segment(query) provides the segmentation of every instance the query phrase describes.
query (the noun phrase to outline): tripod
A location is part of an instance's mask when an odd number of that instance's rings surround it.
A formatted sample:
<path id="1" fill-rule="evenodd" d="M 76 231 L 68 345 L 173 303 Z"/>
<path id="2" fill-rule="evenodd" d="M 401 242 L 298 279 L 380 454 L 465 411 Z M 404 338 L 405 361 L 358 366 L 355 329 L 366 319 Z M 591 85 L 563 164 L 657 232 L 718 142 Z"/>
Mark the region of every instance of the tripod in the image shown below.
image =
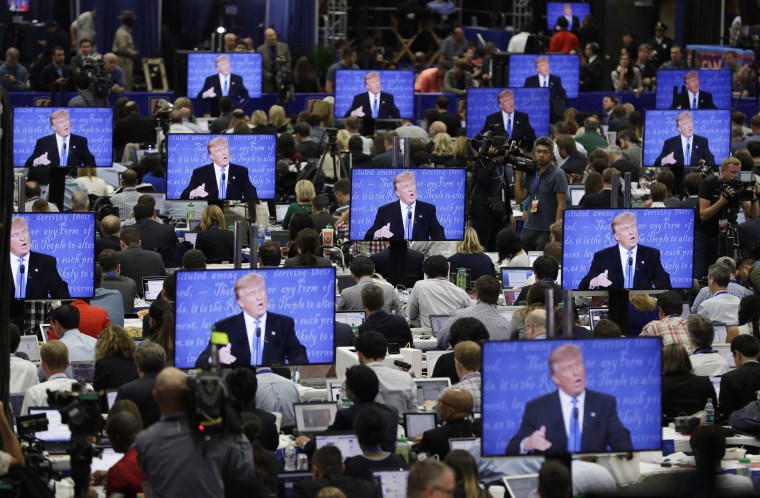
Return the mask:
<path id="1" fill-rule="evenodd" d="M 719 232 L 718 253 L 719 257 L 727 256 L 731 257 L 734 261 L 738 261 L 740 258 L 740 245 L 738 229 L 736 221 L 732 221 L 727 224 L 720 227 Z"/>

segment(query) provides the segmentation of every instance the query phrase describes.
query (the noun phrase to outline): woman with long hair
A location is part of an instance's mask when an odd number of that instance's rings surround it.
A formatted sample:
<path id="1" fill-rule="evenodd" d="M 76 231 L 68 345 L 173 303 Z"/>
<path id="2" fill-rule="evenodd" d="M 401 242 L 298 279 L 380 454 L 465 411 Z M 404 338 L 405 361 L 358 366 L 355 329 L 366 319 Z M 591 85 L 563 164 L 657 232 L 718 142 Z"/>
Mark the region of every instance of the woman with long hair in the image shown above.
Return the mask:
<path id="1" fill-rule="evenodd" d="M 644 326 L 654 320 L 659 320 L 659 315 L 657 301 L 652 297 L 646 294 L 631 294 L 629 300 L 629 307 L 628 328 L 625 335 L 630 336 L 639 336 Z"/>
<path id="2" fill-rule="evenodd" d="M 528 255 L 524 250 L 522 244 L 522 240 L 517 232 L 511 229 L 503 229 L 497 235 L 496 241 L 498 256 L 497 265 L 504 267 L 516 267 L 527 268 L 531 267 L 530 259 Z"/>
<path id="3" fill-rule="evenodd" d="M 708 376 L 694 376 L 689 354 L 680 343 L 672 343 L 663 347 L 662 360 L 662 426 L 666 425 L 679 415 L 690 415 L 703 409 L 708 398 L 712 398 L 714 404 L 717 399 L 714 387 Z"/>
<path id="4" fill-rule="evenodd" d="M 154 342 L 162 347 L 166 353 L 166 362 L 167 366 L 174 366 L 174 345 L 175 341 L 174 312 L 171 303 L 162 299 L 157 299 L 151 305 L 149 309 L 149 340 Z"/>
<path id="5" fill-rule="evenodd" d="M 760 339 L 760 296 L 753 294 L 744 297 L 741 299 L 738 310 L 738 317 L 739 325 L 730 327 L 728 331 L 726 342 L 730 343 L 737 336 L 743 334 L 750 334 Z"/>
<path id="6" fill-rule="evenodd" d="M 485 250 L 480 243 L 477 233 L 472 227 L 466 227 L 462 241 L 457 243 L 456 248 L 456 253 L 449 257 L 451 272 L 455 272 L 459 268 L 465 268 L 470 270 L 471 283 L 476 281 L 482 275 L 495 276 L 495 271 L 493 262 L 489 256 L 485 254 Z"/>
<path id="7" fill-rule="evenodd" d="M 444 164 L 448 168 L 463 168 L 467 166 L 468 140 L 466 136 L 460 136 L 455 139 L 452 149 L 453 158 Z"/>
<path id="8" fill-rule="evenodd" d="M 294 89 L 296 93 L 317 93 L 320 89 L 320 84 L 315 70 L 308 57 L 302 56 L 296 62 L 293 69 Z"/>
<path id="9" fill-rule="evenodd" d="M 95 348 L 95 369 L 93 386 L 97 391 L 109 389 L 118 389 L 124 384 L 138 378 L 137 371 L 133 358 L 136 347 L 133 339 L 125 329 L 117 325 L 111 325 L 102 331 L 98 338 Z"/>
<path id="10" fill-rule="evenodd" d="M 448 133 L 437 133 L 433 140 L 434 147 L 430 158 L 434 165 L 444 165 L 454 158 L 454 150 L 451 137 Z"/>
<path id="11" fill-rule="evenodd" d="M 199 232 L 196 239 L 195 248 L 203 252 L 207 262 L 212 261 L 220 261 L 224 260 L 231 261 L 234 255 L 234 233 L 226 228 L 225 221 L 225 217 L 220 207 L 215 205 L 208 205 L 204 210 L 201 216 L 201 232 Z"/>
<path id="12" fill-rule="evenodd" d="M 612 71 L 611 76 L 615 92 L 634 92 L 639 93 L 643 91 L 643 86 L 640 72 L 638 68 L 632 64 L 630 55 L 626 52 L 621 54 L 619 58 L 619 65 Z"/>
<path id="13" fill-rule="evenodd" d="M 296 183 L 295 188 L 296 201 L 290 205 L 283 219 L 282 226 L 283 229 L 287 230 L 292 215 L 297 212 L 303 212 L 311 215 L 312 211 L 312 202 L 316 195 L 315 188 L 312 182 L 308 180 L 301 180 Z"/>
<path id="14" fill-rule="evenodd" d="M 459 496 L 465 498 L 489 498 L 491 495 L 480 485 L 479 473 L 476 461 L 470 453 L 464 450 L 453 450 L 446 456 L 445 463 L 453 469 L 455 474 L 456 486 L 455 496 Z"/>
<path id="15" fill-rule="evenodd" d="M 275 129 L 278 134 L 288 132 L 292 132 L 292 126 L 289 126 L 286 115 L 285 110 L 282 106 L 275 104 L 270 107 L 269 112 L 269 122 Z"/>
<path id="16" fill-rule="evenodd" d="M 298 253 L 296 257 L 288 258 L 284 263 L 283 267 L 328 267 L 332 266 L 330 260 L 317 254 L 320 244 L 319 234 L 314 229 L 306 228 L 299 232 L 295 240 L 295 245 Z"/>
<path id="17" fill-rule="evenodd" d="M 97 177 L 97 171 L 95 167 L 81 167 L 77 169 L 77 179 L 85 185 L 87 189 L 87 193 L 98 196 L 98 197 L 109 196 L 113 193 L 114 189 L 101 178 Z"/>

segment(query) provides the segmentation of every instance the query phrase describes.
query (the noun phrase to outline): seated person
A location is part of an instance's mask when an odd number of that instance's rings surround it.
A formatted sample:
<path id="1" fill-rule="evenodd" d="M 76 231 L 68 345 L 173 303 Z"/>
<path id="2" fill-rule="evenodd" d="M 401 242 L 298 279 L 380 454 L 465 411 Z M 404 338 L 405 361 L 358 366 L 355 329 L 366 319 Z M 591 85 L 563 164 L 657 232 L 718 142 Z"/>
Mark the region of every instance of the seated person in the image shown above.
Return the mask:
<path id="1" fill-rule="evenodd" d="M 389 314 L 384 311 L 384 292 L 382 288 L 373 284 L 362 287 L 361 295 L 363 308 L 367 318 L 358 328 L 358 334 L 360 335 L 369 331 L 374 331 L 383 335 L 389 343 L 394 343 L 401 347 L 414 347 L 411 329 L 403 316 Z"/>
<path id="2" fill-rule="evenodd" d="M 431 327 L 430 315 L 449 315 L 457 310 L 469 307 L 474 305 L 467 292 L 448 280 L 449 268 L 449 263 L 443 255 L 433 255 L 424 260 L 423 269 L 427 278 L 416 283 L 410 294 L 407 310 L 408 317 L 413 325 L 424 327 Z"/>
<path id="3" fill-rule="evenodd" d="M 708 318 L 701 315 L 690 315 L 687 321 L 687 329 L 693 345 L 696 348 L 690 357 L 690 359 L 694 374 L 700 376 L 720 376 L 728 372 L 729 368 L 726 359 L 717 351 L 712 348 L 715 332 L 713 325 Z"/>
<path id="4" fill-rule="evenodd" d="M 378 492 L 374 483 L 352 478 L 344 475 L 344 466 L 340 449 L 335 446 L 324 446 L 315 452 L 312 459 L 312 480 L 305 480 L 298 482 L 296 496 L 303 498 L 310 498 L 323 495 L 318 491 L 327 487 L 336 488 L 343 492 L 345 496 L 363 496 L 367 498 L 377 496 Z"/>
<path id="5" fill-rule="evenodd" d="M 363 454 L 345 459 L 345 475 L 356 479 L 373 480 L 373 471 L 382 470 L 395 470 L 408 468 L 407 461 L 403 456 L 383 450 L 381 446 L 386 436 L 388 422 L 386 416 L 375 408 L 367 408 L 357 415 L 354 421 L 354 429 Z"/>
<path id="6" fill-rule="evenodd" d="M 663 347 L 662 362 L 662 425 L 667 426 L 676 416 L 693 414 L 704 409 L 708 398 L 712 398 L 714 403 L 717 398 L 714 387 L 708 377 L 693 375 L 688 353 L 681 344 L 673 343 Z"/>
<path id="7" fill-rule="evenodd" d="M 414 436 L 415 450 L 418 453 L 426 452 L 429 456 L 438 455 L 439 459 L 444 459 L 450 451 L 449 438 L 473 437 L 476 432 L 472 418 L 473 397 L 470 392 L 462 389 L 451 388 L 444 391 L 439 399 L 437 414 L 443 425 Z"/>

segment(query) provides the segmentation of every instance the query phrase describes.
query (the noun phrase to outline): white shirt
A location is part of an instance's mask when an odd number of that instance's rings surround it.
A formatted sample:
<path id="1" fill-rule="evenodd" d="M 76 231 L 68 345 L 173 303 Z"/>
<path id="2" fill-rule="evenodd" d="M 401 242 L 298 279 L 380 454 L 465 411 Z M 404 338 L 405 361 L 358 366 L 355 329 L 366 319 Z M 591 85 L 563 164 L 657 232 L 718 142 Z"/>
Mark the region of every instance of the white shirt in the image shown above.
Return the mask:
<path id="1" fill-rule="evenodd" d="M 227 89 L 229 95 L 230 85 L 230 75 L 226 75 L 226 76 L 221 73 L 219 73 L 220 87 L 222 94 L 224 94 L 225 84 L 225 80 L 227 83 Z"/>
<path id="2" fill-rule="evenodd" d="M 11 354 L 10 359 L 10 374 L 9 393 L 24 393 L 30 388 L 38 384 L 39 382 L 36 365 L 30 361 L 23 359 Z"/>
<path id="3" fill-rule="evenodd" d="M 415 216 L 416 202 L 412 203 L 410 207 L 402 201 L 399 200 L 402 218 L 402 222 L 404 229 L 404 239 L 406 240 L 410 239 L 413 233 L 413 229 Z M 411 206 L 411 222 L 410 229 L 412 230 L 412 234 L 406 234 L 407 225 L 408 217 L 408 210 Z"/>
<path id="4" fill-rule="evenodd" d="M 423 327 L 431 327 L 430 315 L 449 315 L 459 309 L 474 306 L 474 302 L 465 291 L 444 278 L 419 280 L 414 286 L 411 292 L 407 308 L 408 317 L 413 323 L 418 323 Z"/>
<path id="5" fill-rule="evenodd" d="M 258 319 L 261 332 L 260 336 L 256 338 L 258 350 L 261 351 L 263 359 L 263 350 L 265 338 L 265 328 L 267 313 L 265 313 L 262 317 L 257 319 L 244 312 L 244 317 L 249 348 L 255 338 L 256 322 Z M 252 364 L 255 364 L 255 350 L 251 349 L 251 358 Z"/>
<path id="6" fill-rule="evenodd" d="M 12 273 L 13 283 L 15 287 L 17 283 L 19 264 L 20 257 L 10 253 L 10 261 Z M 28 252 L 24 257 L 23 255 L 25 268 L 24 277 L 24 288 L 26 291 L 27 285 L 29 269 L 29 259 L 30 254 Z"/>
<path id="7" fill-rule="evenodd" d="M 29 407 L 45 407 L 49 406 L 48 401 L 48 390 L 61 392 L 67 392 L 71 390 L 72 385 L 78 382 L 77 380 L 68 378 L 64 373 L 59 373 L 51 376 L 47 381 L 32 387 L 26 391 L 22 405 L 21 411 L 22 415 L 28 415 Z M 92 389 L 89 383 L 87 388 Z"/>
<path id="8" fill-rule="evenodd" d="M 68 348 L 69 361 L 85 361 L 94 362 L 96 339 L 82 333 L 77 329 L 66 330 L 60 339 Z"/>
<path id="9" fill-rule="evenodd" d="M 570 428 L 573 406 L 572 402 L 573 398 L 560 389 L 558 389 L 565 429 L 569 440 Z M 576 397 L 577 401 L 576 406 L 578 410 L 578 423 L 579 435 L 580 437 L 583 426 L 584 414 L 585 390 L 581 394 Z"/>
<path id="10" fill-rule="evenodd" d="M 620 244 L 618 244 L 619 249 L 624 278 L 627 274 L 628 268 L 628 250 Z M 630 250 L 632 251 L 632 255 L 633 269 L 632 278 L 635 279 L 636 264 L 637 246 Z M 630 283 L 631 287 L 633 284 L 633 280 Z"/>
<path id="11" fill-rule="evenodd" d="M 70 139 L 70 135 L 66 137 L 62 137 L 56 134 L 57 147 L 58 149 L 59 154 L 59 158 L 62 159 L 63 157 L 63 141 L 66 140 L 67 156 L 70 152 L 70 146 L 71 148 Z"/>
<path id="12" fill-rule="evenodd" d="M 372 106 L 375 105 L 379 116 L 380 98 L 380 92 L 375 94 L 370 91 L 366 92 L 369 96 L 370 108 L 371 109 L 365 110 L 365 115 L 372 118 Z"/>
<path id="13" fill-rule="evenodd" d="M 694 109 L 698 108 L 699 101 L 698 98 L 699 92 L 693 93 L 690 91 L 688 91 L 689 104 L 689 108 Z M 692 107 L 692 106 L 694 102 L 696 98 L 697 107 Z"/>
<path id="14" fill-rule="evenodd" d="M 223 167 L 215 163 L 214 162 L 215 175 L 218 188 L 218 192 L 221 193 L 222 189 L 222 183 L 221 176 L 224 171 L 225 177 L 225 191 L 226 193 L 226 188 L 229 184 L 229 168 L 227 164 Z M 225 227 L 219 227 L 221 229 Z"/>
<path id="15" fill-rule="evenodd" d="M 714 353 L 700 353 L 691 355 L 690 359 L 694 376 L 695 375 L 702 376 L 719 376 L 728 373 L 729 369 L 726 359 L 720 354 L 716 352 Z"/>
<path id="16" fill-rule="evenodd" d="M 377 375 L 379 383 L 379 391 L 375 401 L 381 403 L 391 406 L 397 409 L 400 419 L 403 419 L 404 413 L 409 412 L 418 412 L 417 399 L 417 388 L 416 384 L 409 373 L 393 368 L 389 367 L 382 362 L 373 362 L 365 364 L 374 370 Z"/>
<path id="17" fill-rule="evenodd" d="M 508 121 L 511 120 L 512 125 L 512 129 L 514 129 L 514 112 L 510 113 L 506 113 L 506 112 L 502 110 L 502 115 L 504 127 L 505 132 L 508 128 Z"/>
<path id="18" fill-rule="evenodd" d="M 725 289 L 717 292 L 710 298 L 704 301 L 700 306 L 697 313 L 708 317 L 712 322 L 725 324 L 729 326 L 738 324 L 738 307 L 741 300 L 740 298 L 729 293 Z"/>
<path id="19" fill-rule="evenodd" d="M 544 76 L 540 74 L 539 75 L 539 86 L 542 87 L 548 87 L 549 85 L 549 76 Z"/>
<path id="20" fill-rule="evenodd" d="M 693 136 L 691 137 L 685 137 L 681 134 L 681 141 L 684 160 L 685 162 L 687 155 L 687 142 L 689 143 L 689 147 L 692 152 L 693 152 Z"/>

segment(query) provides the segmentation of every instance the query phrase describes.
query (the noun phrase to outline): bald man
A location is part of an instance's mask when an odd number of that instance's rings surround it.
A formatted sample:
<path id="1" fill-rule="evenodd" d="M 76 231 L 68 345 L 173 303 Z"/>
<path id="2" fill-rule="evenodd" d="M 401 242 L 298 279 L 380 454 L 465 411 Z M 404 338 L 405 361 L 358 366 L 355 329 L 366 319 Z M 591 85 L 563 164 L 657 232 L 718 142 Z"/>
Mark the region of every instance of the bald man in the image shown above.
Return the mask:
<path id="1" fill-rule="evenodd" d="M 524 322 L 525 338 L 532 340 L 546 339 L 546 311 L 542 309 L 538 309 L 530 312 L 526 317 Z"/>
<path id="2" fill-rule="evenodd" d="M 280 67 L 291 68 L 291 57 L 289 47 L 286 43 L 279 42 L 277 33 L 273 28 L 269 28 L 264 31 L 265 43 L 259 46 L 255 51 L 262 54 L 262 91 L 266 93 L 270 93 L 278 91 L 275 78 Z"/>
<path id="3" fill-rule="evenodd" d="M 185 401 L 188 389 L 186 374 L 173 367 L 167 367 L 158 374 L 153 393 L 162 418 L 137 436 L 136 441 L 138 464 L 147 477 L 154 496 L 224 496 L 225 481 L 252 479 L 253 463 L 250 442 L 241 434 L 218 432 L 209 441 L 205 441 L 189 426 Z"/>
<path id="4" fill-rule="evenodd" d="M 441 461 L 449 454 L 449 438 L 473 437 L 481 431 L 476 428 L 471 418 L 473 403 L 473 398 L 470 392 L 462 389 L 450 388 L 441 395 L 437 407 L 438 419 L 442 421 L 444 425 L 417 435 L 406 435 L 415 438 L 415 449 L 417 453 L 424 452 L 430 455 L 437 455 Z"/>

